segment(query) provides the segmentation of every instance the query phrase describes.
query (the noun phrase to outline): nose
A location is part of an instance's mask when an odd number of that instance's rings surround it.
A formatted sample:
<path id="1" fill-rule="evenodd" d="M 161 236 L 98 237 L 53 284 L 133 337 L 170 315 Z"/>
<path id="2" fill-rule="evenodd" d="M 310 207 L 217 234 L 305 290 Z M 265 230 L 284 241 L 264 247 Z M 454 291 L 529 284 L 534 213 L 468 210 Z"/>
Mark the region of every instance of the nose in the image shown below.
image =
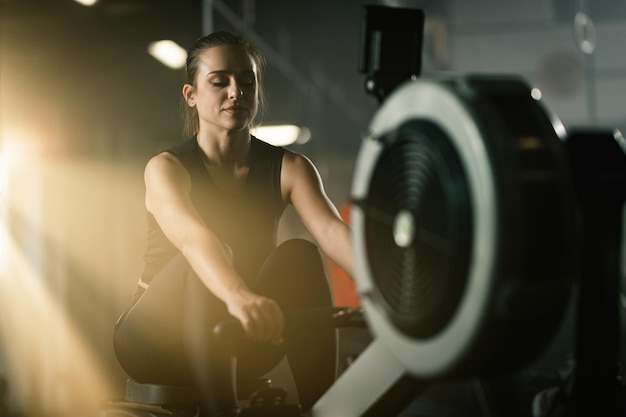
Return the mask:
<path id="1" fill-rule="evenodd" d="M 238 98 L 243 95 L 243 91 L 236 81 L 233 81 L 230 86 L 229 91 L 229 98 Z"/>

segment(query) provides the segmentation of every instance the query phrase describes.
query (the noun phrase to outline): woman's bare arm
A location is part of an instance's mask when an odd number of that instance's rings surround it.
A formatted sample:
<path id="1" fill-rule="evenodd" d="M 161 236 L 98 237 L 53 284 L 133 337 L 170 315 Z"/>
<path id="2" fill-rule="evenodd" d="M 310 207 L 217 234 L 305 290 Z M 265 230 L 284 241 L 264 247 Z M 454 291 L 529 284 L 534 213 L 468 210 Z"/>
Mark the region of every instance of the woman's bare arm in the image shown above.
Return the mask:
<path id="1" fill-rule="evenodd" d="M 170 153 L 163 153 L 152 158 L 148 163 L 145 170 L 146 198 L 146 207 L 154 216 L 166 236 L 183 254 L 206 287 L 225 303 L 230 314 L 240 320 L 250 339 L 263 340 L 280 338 L 284 324 L 282 313 L 274 301 L 251 292 L 232 266 L 228 251 L 199 215 L 190 198 L 191 182 L 189 175 L 180 162 Z"/>
<path id="2" fill-rule="evenodd" d="M 288 151 L 286 151 L 283 160 L 283 166 L 281 177 L 284 198 L 291 202 L 304 224 L 316 241 L 323 253 L 340 266 L 348 275 L 353 276 L 353 262 L 351 229 L 341 218 L 336 208 L 327 196 L 317 169 L 309 159 L 302 155 Z"/>

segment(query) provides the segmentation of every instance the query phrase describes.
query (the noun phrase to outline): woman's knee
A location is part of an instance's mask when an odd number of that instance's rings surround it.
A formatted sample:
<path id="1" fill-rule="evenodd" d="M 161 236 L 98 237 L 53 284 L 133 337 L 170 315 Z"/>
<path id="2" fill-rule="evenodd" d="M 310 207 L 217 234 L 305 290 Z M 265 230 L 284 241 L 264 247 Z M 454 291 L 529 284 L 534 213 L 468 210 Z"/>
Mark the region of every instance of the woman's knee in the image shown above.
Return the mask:
<path id="1" fill-rule="evenodd" d="M 315 244 L 303 239 L 293 239 L 284 242 L 278 246 L 265 263 L 259 275 L 258 287 L 261 292 L 276 299 L 285 308 L 294 308 L 318 305 L 332 304 L 332 296 L 321 254 Z"/>
<path id="2" fill-rule="evenodd" d="M 275 253 L 280 256 L 306 257 L 321 258 L 321 256 L 318 247 L 312 242 L 308 240 L 299 238 L 293 238 L 295 239 L 290 239 L 283 242 L 276 248 Z"/>
<path id="3" fill-rule="evenodd" d="M 291 273 L 300 273 L 310 271 L 317 275 L 321 274 L 325 274 L 321 253 L 315 244 L 305 239 L 290 239 L 280 244 L 273 252 L 267 262 L 272 265 L 277 269 L 281 269 L 294 272 Z"/>

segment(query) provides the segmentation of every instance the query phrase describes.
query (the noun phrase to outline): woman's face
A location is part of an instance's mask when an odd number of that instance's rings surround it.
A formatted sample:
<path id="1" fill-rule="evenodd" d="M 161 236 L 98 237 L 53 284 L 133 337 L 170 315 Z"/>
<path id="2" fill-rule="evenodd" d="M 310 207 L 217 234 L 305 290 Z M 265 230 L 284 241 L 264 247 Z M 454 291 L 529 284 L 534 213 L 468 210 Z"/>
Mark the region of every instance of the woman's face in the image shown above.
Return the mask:
<path id="1" fill-rule="evenodd" d="M 188 105 L 197 109 L 200 129 L 235 131 L 248 128 L 256 116 L 258 103 L 257 69 L 255 63 L 242 46 L 225 45 L 208 48 L 199 54 L 198 69 L 194 86 L 187 84 L 183 87 L 183 94 Z"/>

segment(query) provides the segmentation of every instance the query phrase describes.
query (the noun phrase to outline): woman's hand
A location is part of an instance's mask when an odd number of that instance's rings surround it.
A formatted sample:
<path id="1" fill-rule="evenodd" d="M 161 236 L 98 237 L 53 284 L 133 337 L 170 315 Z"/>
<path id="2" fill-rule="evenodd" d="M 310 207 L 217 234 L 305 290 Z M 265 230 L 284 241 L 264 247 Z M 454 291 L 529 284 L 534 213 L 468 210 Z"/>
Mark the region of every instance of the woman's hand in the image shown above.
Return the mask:
<path id="1" fill-rule="evenodd" d="M 228 311 L 233 316 L 240 321 L 248 338 L 257 341 L 271 341 L 276 344 L 281 344 L 285 322 L 283 312 L 275 301 L 267 297 L 261 296 L 247 291 L 237 295 L 227 302 Z"/>

